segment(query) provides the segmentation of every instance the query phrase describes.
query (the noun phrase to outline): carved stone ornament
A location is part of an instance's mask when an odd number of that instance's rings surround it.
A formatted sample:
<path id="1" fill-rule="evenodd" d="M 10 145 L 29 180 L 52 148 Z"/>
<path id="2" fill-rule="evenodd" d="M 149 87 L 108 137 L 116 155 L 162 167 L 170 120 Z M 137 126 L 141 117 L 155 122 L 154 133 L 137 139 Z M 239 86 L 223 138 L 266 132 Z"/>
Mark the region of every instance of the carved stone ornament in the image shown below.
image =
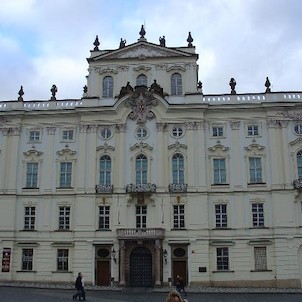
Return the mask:
<path id="1" fill-rule="evenodd" d="M 302 119 L 302 114 L 301 112 L 297 113 L 296 112 L 292 113 L 291 113 L 287 111 L 283 111 L 285 112 L 281 112 L 277 113 L 277 114 L 282 116 L 291 120 L 297 121 L 301 121 Z"/>
<path id="2" fill-rule="evenodd" d="M 137 120 L 137 124 L 142 124 L 149 120 L 153 119 L 155 116 L 153 112 L 151 110 L 152 106 L 156 106 L 158 101 L 154 98 L 153 93 L 149 92 L 146 87 L 140 86 L 139 86 L 131 93 L 125 104 L 126 107 L 130 107 L 133 111 L 129 114 L 129 118 L 133 120 Z"/>

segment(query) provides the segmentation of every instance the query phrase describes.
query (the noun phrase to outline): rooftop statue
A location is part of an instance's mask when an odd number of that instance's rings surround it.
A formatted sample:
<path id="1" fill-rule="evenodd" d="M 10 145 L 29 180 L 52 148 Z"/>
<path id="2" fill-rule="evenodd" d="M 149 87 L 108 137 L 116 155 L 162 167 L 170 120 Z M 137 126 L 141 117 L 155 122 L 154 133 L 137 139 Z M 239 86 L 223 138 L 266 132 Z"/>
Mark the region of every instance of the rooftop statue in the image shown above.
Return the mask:
<path id="1" fill-rule="evenodd" d="M 166 46 L 165 43 L 166 43 L 165 36 L 161 37 L 159 37 L 160 46 L 165 47 Z"/>
<path id="2" fill-rule="evenodd" d="M 231 78 L 230 82 L 229 83 L 229 84 L 231 88 L 231 94 L 236 94 L 236 89 L 235 91 L 236 83 L 236 82 L 234 78 Z"/>

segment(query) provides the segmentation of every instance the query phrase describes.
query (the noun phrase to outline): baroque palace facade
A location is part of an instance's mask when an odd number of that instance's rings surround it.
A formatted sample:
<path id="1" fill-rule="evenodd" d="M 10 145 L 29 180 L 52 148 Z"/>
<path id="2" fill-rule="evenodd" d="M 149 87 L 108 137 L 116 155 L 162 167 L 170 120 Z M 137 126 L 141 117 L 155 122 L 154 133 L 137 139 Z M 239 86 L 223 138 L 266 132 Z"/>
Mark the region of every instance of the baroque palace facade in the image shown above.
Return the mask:
<path id="1" fill-rule="evenodd" d="M 301 287 L 302 271 L 302 219 L 301 215 L 302 157 L 302 92 L 271 92 L 269 79 L 260 93 L 236 94 L 234 78 L 230 82 L 230 93 L 219 95 L 204 95 L 198 77 L 197 56 L 190 32 L 185 47 L 167 47 L 163 36 L 158 44 L 147 42 L 143 26 L 138 41 L 128 45 L 121 39 L 119 48 L 112 50 L 102 50 L 97 36 L 88 62 L 89 72 L 82 99 L 57 100 L 56 96 L 57 88 L 53 84 L 50 100 L 24 101 L 22 86 L 17 100 L 0 102 L 0 247 L 2 258 L 1 281 L 73 282 L 79 270 L 83 273 L 88 284 L 104 286 L 113 285 L 139 287 L 173 285 L 177 274 L 181 275 L 188 286 L 232 286 Z"/>

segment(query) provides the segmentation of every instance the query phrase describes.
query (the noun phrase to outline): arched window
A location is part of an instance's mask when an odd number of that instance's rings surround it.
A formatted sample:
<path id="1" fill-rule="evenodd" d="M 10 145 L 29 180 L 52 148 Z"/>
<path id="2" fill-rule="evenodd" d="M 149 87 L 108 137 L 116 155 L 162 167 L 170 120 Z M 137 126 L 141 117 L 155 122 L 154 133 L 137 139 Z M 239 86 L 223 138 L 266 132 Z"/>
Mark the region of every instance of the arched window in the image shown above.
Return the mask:
<path id="1" fill-rule="evenodd" d="M 182 76 L 178 73 L 173 73 L 171 77 L 171 95 L 182 95 Z"/>
<path id="2" fill-rule="evenodd" d="M 297 161 L 298 177 L 300 179 L 302 179 L 302 151 L 299 151 L 297 154 Z"/>
<path id="3" fill-rule="evenodd" d="M 107 155 L 102 155 L 99 162 L 99 184 L 102 185 L 110 185 L 111 183 L 111 158 Z"/>
<path id="4" fill-rule="evenodd" d="M 106 76 L 103 80 L 103 95 L 101 95 L 105 98 L 112 98 L 113 96 L 113 78 L 110 76 Z"/>
<path id="5" fill-rule="evenodd" d="M 146 184 L 147 182 L 147 165 L 148 163 L 147 158 L 145 155 L 141 154 L 136 157 L 135 165 L 136 179 L 136 184 Z"/>
<path id="6" fill-rule="evenodd" d="M 147 76 L 143 74 L 142 74 L 138 76 L 136 81 L 136 85 L 138 86 L 142 86 L 142 85 L 147 87 Z"/>
<path id="7" fill-rule="evenodd" d="M 178 153 L 177 153 L 173 155 L 172 160 L 172 168 L 173 184 L 184 184 L 184 158 L 182 154 Z"/>

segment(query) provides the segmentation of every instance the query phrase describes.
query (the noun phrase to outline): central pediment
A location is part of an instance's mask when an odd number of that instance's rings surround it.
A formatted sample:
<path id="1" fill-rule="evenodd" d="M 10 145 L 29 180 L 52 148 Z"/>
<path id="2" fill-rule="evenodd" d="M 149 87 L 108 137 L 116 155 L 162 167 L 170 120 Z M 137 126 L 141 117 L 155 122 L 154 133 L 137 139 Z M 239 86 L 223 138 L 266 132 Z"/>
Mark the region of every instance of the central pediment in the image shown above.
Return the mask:
<path id="1" fill-rule="evenodd" d="M 190 57 L 194 54 L 185 51 L 172 48 L 164 47 L 151 43 L 142 41 L 132 44 L 120 49 L 110 51 L 106 51 L 106 52 L 89 59 L 89 60 L 94 62 L 102 60 L 123 59 L 128 59 L 130 58 L 143 60 L 149 58 L 177 57 Z"/>

